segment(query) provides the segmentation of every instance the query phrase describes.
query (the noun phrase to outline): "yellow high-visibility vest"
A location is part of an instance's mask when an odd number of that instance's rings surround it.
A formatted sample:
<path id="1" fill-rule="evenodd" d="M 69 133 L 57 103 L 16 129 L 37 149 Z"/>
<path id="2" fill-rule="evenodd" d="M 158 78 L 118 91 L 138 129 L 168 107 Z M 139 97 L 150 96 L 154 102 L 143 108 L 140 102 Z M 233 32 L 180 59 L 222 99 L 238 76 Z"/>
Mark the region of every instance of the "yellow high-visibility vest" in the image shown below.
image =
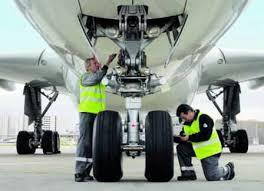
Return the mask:
<path id="1" fill-rule="evenodd" d="M 200 159 L 200 160 L 211 156 L 222 152 L 222 148 L 221 143 L 218 136 L 216 129 L 213 127 L 211 136 L 208 141 L 195 142 L 191 142 L 195 153 L 197 158 Z M 202 114 L 203 113 L 199 112 L 197 119 L 192 122 L 191 126 L 186 125 L 185 124 L 183 128 L 186 135 L 190 135 L 201 132 L 200 131 L 199 123 L 199 119 Z"/>
<path id="2" fill-rule="evenodd" d="M 80 79 L 80 101 L 78 111 L 81 112 L 87 112 L 96 114 L 100 112 L 105 110 L 106 106 L 105 100 L 106 96 L 105 90 L 105 86 L 100 83 L 96 85 L 92 86 L 83 86 L 81 82 L 82 82 L 82 76 Z"/>

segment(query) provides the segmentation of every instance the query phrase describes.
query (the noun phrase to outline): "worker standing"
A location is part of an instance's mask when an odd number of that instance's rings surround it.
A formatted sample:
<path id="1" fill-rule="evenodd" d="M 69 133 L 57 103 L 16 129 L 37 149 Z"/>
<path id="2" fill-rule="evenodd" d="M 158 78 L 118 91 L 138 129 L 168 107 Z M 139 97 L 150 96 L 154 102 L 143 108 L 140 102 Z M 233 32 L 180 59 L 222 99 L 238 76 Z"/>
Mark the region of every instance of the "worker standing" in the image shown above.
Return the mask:
<path id="1" fill-rule="evenodd" d="M 183 131 L 180 134 L 180 136 L 174 136 L 174 142 L 180 143 L 176 146 L 178 159 L 181 170 L 181 175 L 177 179 L 180 181 L 193 180 L 197 179 L 192 163 L 192 157 L 196 157 L 201 160 L 202 167 L 206 178 L 208 181 L 229 180 L 233 179 L 235 175 L 234 168 L 234 164 L 230 162 L 224 166 L 219 166 L 218 162 L 222 151 L 222 147 L 216 130 L 214 127 L 214 123 L 212 119 L 207 115 L 202 113 L 198 110 L 195 110 L 190 106 L 186 104 L 181 104 L 177 109 L 176 114 L 180 119 L 184 121 Z"/>
<path id="2" fill-rule="evenodd" d="M 80 104 L 79 102 L 80 122 L 79 129 L 80 133 L 76 153 L 75 176 L 75 182 L 84 182 L 89 181 L 94 179 L 90 174 L 92 167 L 92 146 L 93 126 L 96 116 L 100 111 L 104 111 L 106 106 L 105 101 L 105 86 L 100 82 L 106 74 L 108 69 L 109 64 L 113 61 L 117 54 L 113 54 L 108 57 L 108 59 L 106 63 L 101 69 L 101 65 L 98 61 L 95 56 L 85 59 L 85 68 L 86 72 L 81 76 L 80 81 Z"/>

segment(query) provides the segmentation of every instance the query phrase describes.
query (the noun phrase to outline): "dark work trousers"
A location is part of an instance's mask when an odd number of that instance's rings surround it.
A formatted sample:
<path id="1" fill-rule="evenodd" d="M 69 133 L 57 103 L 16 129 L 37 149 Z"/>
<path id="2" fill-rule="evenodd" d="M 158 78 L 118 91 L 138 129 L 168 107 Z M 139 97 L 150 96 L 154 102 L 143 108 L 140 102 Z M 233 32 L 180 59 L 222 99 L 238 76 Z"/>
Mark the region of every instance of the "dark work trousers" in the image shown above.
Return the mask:
<path id="1" fill-rule="evenodd" d="M 81 174 L 85 173 L 89 174 L 92 168 L 92 143 L 93 131 L 93 127 L 94 121 L 96 117 L 96 115 L 97 114 L 81 112 L 79 116 L 80 117 L 79 126 L 79 131 L 80 133 L 77 146 L 76 155 L 76 159 L 75 172 L 77 173 L 81 173 Z"/>
<path id="2" fill-rule="evenodd" d="M 191 143 L 187 142 L 185 143 L 179 143 L 176 148 L 177 150 L 177 154 L 179 163 L 181 170 L 181 174 L 184 176 L 189 176 L 195 174 L 195 172 L 192 163 L 192 157 L 195 157 L 195 153 L 192 147 Z M 223 166 L 219 166 L 218 162 L 220 157 L 220 155 L 215 155 L 208 157 L 201 160 L 201 162 L 203 170 L 205 177 L 208 181 L 215 181 L 223 179 L 224 176 L 228 174 L 228 170 L 227 168 Z"/>

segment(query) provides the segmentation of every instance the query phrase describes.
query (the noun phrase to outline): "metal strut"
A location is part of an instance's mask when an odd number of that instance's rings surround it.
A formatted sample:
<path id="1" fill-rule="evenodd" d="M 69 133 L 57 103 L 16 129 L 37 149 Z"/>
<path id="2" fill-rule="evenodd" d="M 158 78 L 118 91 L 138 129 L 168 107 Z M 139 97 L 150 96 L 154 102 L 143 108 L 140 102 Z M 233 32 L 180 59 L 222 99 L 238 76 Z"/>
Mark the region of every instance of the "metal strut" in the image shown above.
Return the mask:
<path id="1" fill-rule="evenodd" d="M 52 86 L 53 89 L 51 93 L 47 95 L 43 92 L 42 92 L 40 87 L 36 87 L 29 85 L 31 84 L 26 84 L 24 88 L 25 101 L 24 110 L 24 114 L 28 116 L 29 118 L 29 125 L 34 122 L 34 140 L 30 143 L 36 147 L 40 146 L 40 142 L 42 134 L 42 120 L 46 113 L 49 109 L 53 102 L 55 102 L 59 94 L 55 86 Z M 45 96 L 49 101 L 49 102 L 43 111 L 42 113 L 41 111 L 41 95 Z"/>
<path id="2" fill-rule="evenodd" d="M 47 95 L 43 92 L 39 92 L 46 97 L 49 101 L 49 102 L 45 108 L 41 115 L 41 117 L 42 119 L 52 104 L 53 103 L 55 102 L 59 94 L 59 93 L 56 88 L 57 87 L 53 86 L 53 92 L 51 94 Z"/>
<path id="3" fill-rule="evenodd" d="M 37 143 L 39 146 L 39 142 L 42 134 L 42 120 L 46 113 L 54 102 L 55 102 L 57 98 L 59 93 L 58 92 L 55 86 L 53 86 L 53 91 L 48 95 L 46 94 L 42 91 L 40 91 L 40 95 L 41 94 L 49 100 L 49 103 L 48 103 L 43 111 L 40 116 L 39 115 L 36 121 L 35 120 L 34 129 L 34 135 L 35 133 L 34 139 L 35 137 L 34 141 L 36 145 Z"/>
<path id="4" fill-rule="evenodd" d="M 222 116 L 223 130 L 223 134 L 225 142 L 227 145 L 231 144 L 231 131 L 234 126 L 236 126 L 236 115 L 240 113 L 240 99 L 239 95 L 241 92 L 239 83 L 230 79 L 225 79 L 227 80 L 217 81 L 209 85 L 208 89 L 206 91 L 207 96 L 210 101 L 212 101 L 215 106 L 221 115 Z M 216 101 L 217 98 L 223 94 L 223 109 L 221 109 L 219 105 Z"/>

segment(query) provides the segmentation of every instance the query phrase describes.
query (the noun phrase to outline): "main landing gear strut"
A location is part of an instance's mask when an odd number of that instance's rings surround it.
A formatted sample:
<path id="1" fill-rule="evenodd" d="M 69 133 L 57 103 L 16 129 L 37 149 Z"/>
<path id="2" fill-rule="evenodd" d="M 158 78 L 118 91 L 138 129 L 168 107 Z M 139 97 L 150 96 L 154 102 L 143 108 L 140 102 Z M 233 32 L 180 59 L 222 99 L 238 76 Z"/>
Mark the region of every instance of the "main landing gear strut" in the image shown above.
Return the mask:
<path id="1" fill-rule="evenodd" d="M 58 132 L 49 130 L 42 130 L 42 120 L 44 116 L 50 107 L 52 103 L 56 100 L 58 96 L 58 92 L 54 86 L 52 88 L 51 94 L 47 95 L 42 91 L 40 87 L 35 86 L 29 83 L 25 84 L 24 89 L 25 101 L 24 112 L 29 118 L 29 124 L 34 123 L 34 132 L 25 131 L 21 131 L 18 133 L 16 145 L 18 155 L 19 154 L 34 154 L 37 148 L 42 148 L 44 154 L 56 154 L 60 153 L 60 140 Z M 49 100 L 49 102 L 42 113 L 41 109 L 41 94 Z"/>
<path id="2" fill-rule="evenodd" d="M 230 79 L 218 81 L 210 85 L 207 90 L 206 93 L 210 101 L 212 101 L 215 106 L 221 115 L 222 117 L 222 124 L 223 126 L 218 132 L 223 147 L 228 147 L 231 153 L 246 153 L 248 150 L 248 139 L 247 132 L 242 129 L 237 129 L 237 125 L 236 116 L 240 111 L 240 98 L 239 100 L 240 88 L 239 83 Z M 223 94 L 223 109 L 221 109 L 216 101 L 216 99 Z"/>

